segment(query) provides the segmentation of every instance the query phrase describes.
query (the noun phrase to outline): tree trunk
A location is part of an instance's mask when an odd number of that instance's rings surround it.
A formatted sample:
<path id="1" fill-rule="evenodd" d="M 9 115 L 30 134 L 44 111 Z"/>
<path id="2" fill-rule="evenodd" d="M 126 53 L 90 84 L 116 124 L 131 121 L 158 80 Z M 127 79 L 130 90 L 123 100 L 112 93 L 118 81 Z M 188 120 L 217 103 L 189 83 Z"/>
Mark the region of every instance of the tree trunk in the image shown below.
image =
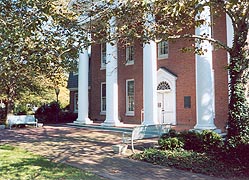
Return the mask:
<path id="1" fill-rule="evenodd" d="M 229 87 L 230 85 L 230 90 L 229 94 L 230 98 L 229 104 L 228 125 L 228 139 L 234 138 L 238 141 L 243 141 L 249 143 L 249 107 L 248 103 L 246 99 L 246 86 L 248 79 L 248 59 L 247 55 L 248 53 L 246 47 L 247 46 L 246 42 L 248 30 L 247 28 L 241 25 L 239 30 L 235 29 L 234 41 L 233 46 L 230 52 L 230 63 L 229 68 L 230 82 Z M 243 33 L 237 33 L 241 31 Z"/>
<path id="2" fill-rule="evenodd" d="M 230 70 L 230 73 L 234 75 L 230 75 L 230 97 L 229 106 L 228 127 L 228 138 L 235 137 L 245 137 L 249 139 L 249 109 L 247 101 L 245 95 L 245 84 L 243 81 L 243 77 L 240 76 L 238 72 L 234 70 Z"/>

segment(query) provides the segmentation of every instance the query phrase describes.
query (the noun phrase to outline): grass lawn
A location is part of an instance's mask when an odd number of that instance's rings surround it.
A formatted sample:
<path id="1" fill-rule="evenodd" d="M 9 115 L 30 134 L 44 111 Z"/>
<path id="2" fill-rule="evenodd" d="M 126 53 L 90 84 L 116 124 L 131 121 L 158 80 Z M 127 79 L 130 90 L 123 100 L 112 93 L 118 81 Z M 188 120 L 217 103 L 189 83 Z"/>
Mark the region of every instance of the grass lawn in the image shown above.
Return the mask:
<path id="1" fill-rule="evenodd" d="M 28 152 L 19 148 L 7 145 L 0 145 L 0 180 L 8 179 L 15 180 L 43 180 L 47 179 L 52 180 L 96 180 L 103 179 L 91 173 L 87 172 L 81 170 L 64 164 L 56 163 L 50 161 L 42 157 Z"/>

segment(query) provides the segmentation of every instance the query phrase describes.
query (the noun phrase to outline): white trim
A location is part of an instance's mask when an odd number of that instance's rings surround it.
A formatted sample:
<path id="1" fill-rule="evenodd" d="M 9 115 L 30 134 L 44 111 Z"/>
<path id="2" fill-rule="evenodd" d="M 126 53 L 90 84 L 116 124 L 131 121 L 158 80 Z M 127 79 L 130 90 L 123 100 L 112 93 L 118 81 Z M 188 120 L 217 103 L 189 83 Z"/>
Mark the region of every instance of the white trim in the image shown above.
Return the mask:
<path id="1" fill-rule="evenodd" d="M 135 113 L 133 112 L 127 112 L 126 111 L 125 116 L 135 116 Z"/>
<path id="2" fill-rule="evenodd" d="M 102 85 L 104 85 L 105 84 L 106 86 L 106 82 L 101 82 L 101 89 L 100 87 L 101 91 L 101 104 L 100 115 L 106 115 L 106 111 L 107 110 L 103 111 L 103 107 L 102 104 L 103 106 L 102 98 L 103 100 L 102 95 L 103 90 L 102 89 Z"/>
<path id="3" fill-rule="evenodd" d="M 234 34 L 234 29 L 232 23 L 232 21 L 229 15 L 227 13 L 226 16 L 226 27 L 227 43 L 228 47 L 230 47 L 231 48 L 233 44 Z M 230 91 L 230 86 L 229 86 L 231 79 L 230 81 L 230 76 L 229 71 L 227 71 L 228 83 L 228 97 L 230 102 L 230 95 L 229 97 Z M 230 55 L 228 51 L 227 53 L 227 62 L 229 66 L 230 63 Z"/>
<path id="4" fill-rule="evenodd" d="M 128 82 L 132 82 L 133 80 L 134 84 L 134 93 L 133 91 L 134 95 L 133 94 L 134 102 L 135 105 L 135 83 L 134 79 L 127 79 L 126 82 L 126 98 L 125 96 L 126 100 L 126 111 L 125 115 L 128 116 L 134 116 L 135 112 L 135 107 L 134 105 L 134 110 L 133 111 L 129 111 L 129 107 L 128 92 Z"/>
<path id="5" fill-rule="evenodd" d="M 125 65 L 127 66 L 132 65 L 134 65 L 134 60 L 132 61 L 127 61 Z"/>
<path id="6" fill-rule="evenodd" d="M 104 115 L 105 116 L 106 115 L 106 111 L 102 111 L 101 110 L 100 115 Z"/>
<path id="7" fill-rule="evenodd" d="M 157 72 L 157 87 L 161 82 L 166 81 L 170 86 L 170 90 L 157 90 L 157 93 L 168 93 L 172 94 L 173 112 L 173 119 L 169 120 L 171 122 L 165 122 L 168 123 L 172 123 L 174 126 L 176 123 L 176 83 L 177 77 L 167 71 L 162 68 L 159 68 Z"/>

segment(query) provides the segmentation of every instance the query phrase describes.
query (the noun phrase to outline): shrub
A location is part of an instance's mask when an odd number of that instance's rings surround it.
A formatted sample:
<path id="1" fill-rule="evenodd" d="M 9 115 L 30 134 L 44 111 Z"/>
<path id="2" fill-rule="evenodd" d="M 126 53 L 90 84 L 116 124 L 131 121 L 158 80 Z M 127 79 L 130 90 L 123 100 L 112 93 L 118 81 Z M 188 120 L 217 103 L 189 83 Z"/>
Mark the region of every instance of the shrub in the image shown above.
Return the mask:
<path id="1" fill-rule="evenodd" d="M 1 107 L 0 108 L 0 121 L 1 119 L 3 122 L 6 117 L 6 109 Z"/>
<path id="2" fill-rule="evenodd" d="M 67 123 L 72 122 L 76 120 L 78 115 L 76 113 L 70 112 L 60 111 L 58 121 L 62 123 Z"/>
<path id="3" fill-rule="evenodd" d="M 213 153 L 215 152 L 219 152 L 223 146 L 223 142 L 221 136 L 215 132 L 210 130 L 204 130 L 203 132 L 202 130 L 201 136 L 203 145 L 202 143 L 203 148 L 202 146 L 204 152 L 209 152 Z"/>
<path id="4" fill-rule="evenodd" d="M 225 143 L 226 151 L 225 158 L 226 158 L 231 161 L 231 160 L 234 161 L 239 164 L 247 168 L 249 168 L 249 142 L 245 141 L 242 138 L 240 141 L 236 141 L 239 139 L 235 138 L 231 138 Z"/>
<path id="5" fill-rule="evenodd" d="M 171 129 L 170 128 L 169 132 L 162 135 L 161 138 L 165 138 L 174 137 L 178 137 L 179 135 L 180 134 L 175 131 L 177 130 Z"/>
<path id="6" fill-rule="evenodd" d="M 160 147 L 160 149 L 165 150 L 171 150 L 178 149 L 183 147 L 184 143 L 176 137 L 171 137 L 167 138 L 161 138 L 158 140 L 158 144 Z"/>
<path id="7" fill-rule="evenodd" d="M 60 109 L 60 105 L 56 102 L 51 102 L 50 104 L 46 104 L 41 106 L 42 107 L 39 107 L 35 113 L 35 117 L 37 118 L 39 122 L 48 123 L 52 123 L 57 122 L 59 115 Z"/>
<path id="8" fill-rule="evenodd" d="M 146 150 L 142 153 L 140 154 L 136 154 L 132 156 L 134 157 L 132 158 L 141 160 L 155 164 L 161 164 L 166 160 L 165 156 L 167 156 L 167 155 L 166 151 L 161 151 L 157 149 L 151 148 L 147 149 L 144 149 Z"/>
<path id="9" fill-rule="evenodd" d="M 186 150 L 192 150 L 196 152 L 202 152 L 203 148 L 202 147 L 202 139 L 200 133 L 193 131 L 185 131 L 181 133 L 180 132 L 180 136 L 183 140 L 184 146 L 183 148 Z"/>
<path id="10" fill-rule="evenodd" d="M 168 133 L 163 135 L 159 141 L 158 143 L 159 143 L 160 148 L 166 150 L 164 149 L 172 150 L 176 148 L 182 148 L 186 150 L 192 150 L 196 152 L 207 152 L 209 153 L 220 152 L 222 147 L 223 147 L 223 142 L 221 136 L 215 132 L 210 130 L 205 130 L 200 133 L 196 131 L 186 131 L 179 133 L 178 133 L 174 130 L 173 130 Z"/>

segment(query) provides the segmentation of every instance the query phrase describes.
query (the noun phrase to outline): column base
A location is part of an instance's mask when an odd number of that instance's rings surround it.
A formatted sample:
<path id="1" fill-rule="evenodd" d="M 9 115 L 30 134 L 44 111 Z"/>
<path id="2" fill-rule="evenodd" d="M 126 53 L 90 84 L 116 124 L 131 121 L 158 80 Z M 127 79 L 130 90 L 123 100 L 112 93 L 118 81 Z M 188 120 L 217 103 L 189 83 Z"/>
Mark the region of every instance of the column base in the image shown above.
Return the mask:
<path id="1" fill-rule="evenodd" d="M 194 129 L 205 130 L 211 130 L 216 129 L 216 126 L 214 124 L 202 125 L 198 124 L 194 126 Z"/>
<path id="2" fill-rule="evenodd" d="M 161 124 L 158 122 L 148 122 L 144 121 L 143 120 L 142 125 L 152 125 Z"/>
<path id="3" fill-rule="evenodd" d="M 222 132 L 221 129 L 216 129 L 218 128 L 214 125 L 205 125 L 207 126 L 199 125 L 197 124 L 194 128 L 193 130 L 196 131 L 211 130 L 217 133 L 221 133 Z"/>
<path id="4" fill-rule="evenodd" d="M 222 134 L 222 133 L 221 129 L 190 129 L 190 131 L 201 132 L 205 130 L 210 130 L 217 133 L 218 134 Z"/>
<path id="5" fill-rule="evenodd" d="M 93 121 L 88 118 L 86 118 L 82 120 L 77 119 L 77 120 L 72 123 L 76 124 L 93 124 Z"/>
<path id="6" fill-rule="evenodd" d="M 121 126 L 124 124 L 120 122 L 104 122 L 100 125 L 102 126 L 113 127 L 117 126 Z"/>

